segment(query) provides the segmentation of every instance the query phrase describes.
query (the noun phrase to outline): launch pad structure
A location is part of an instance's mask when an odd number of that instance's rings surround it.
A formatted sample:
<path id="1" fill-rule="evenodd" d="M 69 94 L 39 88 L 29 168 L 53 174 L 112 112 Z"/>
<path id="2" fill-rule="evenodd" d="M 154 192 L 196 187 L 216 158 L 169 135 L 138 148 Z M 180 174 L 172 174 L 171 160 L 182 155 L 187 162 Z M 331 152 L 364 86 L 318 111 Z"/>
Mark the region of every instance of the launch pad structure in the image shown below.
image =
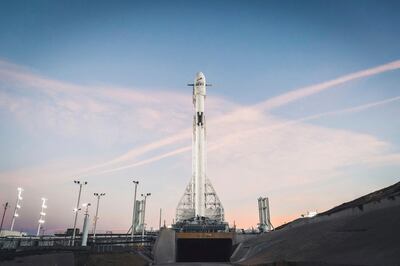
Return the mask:
<path id="1" fill-rule="evenodd" d="M 211 85 L 206 83 L 205 75 L 200 71 L 196 76 L 193 84 L 187 84 L 193 87 L 193 103 L 194 107 L 193 124 L 192 153 L 192 177 L 181 198 L 176 209 L 176 222 L 175 227 L 187 230 L 191 227 L 198 230 L 200 226 L 207 231 L 206 227 L 210 227 L 210 231 L 221 231 L 222 227 L 226 230 L 227 225 L 224 221 L 224 209 L 221 202 L 206 173 L 207 164 L 206 157 L 206 122 L 205 109 L 206 87 Z"/>
<path id="2" fill-rule="evenodd" d="M 176 262 L 201 261 L 228 261 L 230 256 L 235 232 L 230 232 L 228 224 L 225 220 L 223 206 L 215 190 L 206 174 L 207 165 L 206 154 L 206 123 L 205 108 L 206 88 L 211 85 L 207 84 L 203 72 L 197 73 L 193 84 L 187 84 L 193 87 L 193 103 L 194 107 L 193 124 L 192 153 L 192 176 L 176 208 L 176 222 L 171 226 L 175 232 Z"/>

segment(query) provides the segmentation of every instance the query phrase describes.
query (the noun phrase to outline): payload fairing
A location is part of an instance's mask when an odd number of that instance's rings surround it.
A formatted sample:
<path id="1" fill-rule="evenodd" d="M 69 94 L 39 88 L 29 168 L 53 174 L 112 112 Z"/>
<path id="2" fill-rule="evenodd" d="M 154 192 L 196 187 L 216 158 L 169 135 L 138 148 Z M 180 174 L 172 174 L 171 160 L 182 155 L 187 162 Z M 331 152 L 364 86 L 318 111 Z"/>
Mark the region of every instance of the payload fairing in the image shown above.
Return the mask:
<path id="1" fill-rule="evenodd" d="M 222 222 L 224 221 L 224 209 L 215 191 L 206 175 L 206 124 L 205 109 L 206 87 L 210 85 L 206 83 L 205 75 L 200 71 L 196 76 L 193 84 L 188 84 L 193 87 L 193 101 L 194 107 L 193 128 L 192 151 L 192 177 L 190 182 L 186 189 L 184 194 L 177 207 L 176 214 L 176 218 L 177 222 L 180 221 L 188 220 L 195 217 L 204 217 Z"/>

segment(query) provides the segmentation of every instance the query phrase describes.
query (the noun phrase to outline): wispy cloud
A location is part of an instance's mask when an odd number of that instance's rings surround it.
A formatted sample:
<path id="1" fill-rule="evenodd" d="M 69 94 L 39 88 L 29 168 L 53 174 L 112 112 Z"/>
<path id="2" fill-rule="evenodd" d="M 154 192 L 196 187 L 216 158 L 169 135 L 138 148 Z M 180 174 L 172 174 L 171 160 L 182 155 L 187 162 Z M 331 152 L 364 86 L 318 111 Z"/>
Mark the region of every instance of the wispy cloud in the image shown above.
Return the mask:
<path id="1" fill-rule="evenodd" d="M 386 64 L 345 75 L 329 81 L 320 83 L 291 91 L 264 101 L 253 106 L 239 107 L 230 112 L 209 120 L 209 126 L 216 126 L 220 123 L 227 123 L 240 120 L 240 116 L 244 116 L 247 119 L 254 119 L 256 120 L 262 117 L 262 112 L 266 110 L 270 110 L 284 105 L 311 95 L 313 95 L 328 89 L 331 89 L 341 84 L 362 78 L 375 75 L 386 72 L 395 70 L 400 68 L 400 61 L 398 60 Z M 141 147 L 135 148 L 119 157 L 102 164 L 93 167 L 92 169 L 99 167 L 107 166 L 116 163 L 120 163 L 126 160 L 131 160 L 150 151 L 162 148 L 164 146 L 173 144 L 186 138 L 187 139 L 192 136 L 188 133 L 190 129 L 186 129 L 186 130 L 172 135 L 166 138 L 151 143 Z M 334 115 L 335 113 L 331 112 L 308 117 L 301 120 L 289 122 L 287 123 L 296 123 L 303 122 L 323 116 Z M 356 108 L 368 108 L 371 106 L 360 106 Z M 378 105 L 385 103 L 376 102 L 371 104 Z M 246 128 L 251 131 L 261 129 Z M 339 112 L 349 112 L 352 110 L 343 110 Z M 130 163 L 132 168 L 137 163 Z M 398 99 L 390 99 L 387 101 L 394 101 Z M 124 168 L 117 167 L 121 169 L 126 169 Z M 351 111 L 357 111 L 355 109 Z"/>
<path id="2" fill-rule="evenodd" d="M 162 139 L 159 145 L 165 145 L 178 141 L 179 135 L 175 138 L 168 136 L 177 131 L 184 130 L 190 118 L 183 115 L 190 107 L 191 96 L 171 91 L 130 88 L 103 85 L 91 86 L 84 86 L 52 79 L 39 75 L 19 66 L 0 60 L 0 107 L 12 112 L 25 127 L 29 127 L 33 133 L 41 130 L 48 132 L 53 132 L 67 138 L 72 136 L 81 138 L 86 135 L 86 142 L 105 143 L 102 137 L 106 136 L 106 142 L 110 145 L 119 145 L 132 142 L 132 132 L 135 132 L 134 142 L 139 141 L 149 142 L 153 139 Z M 104 165 L 114 164 L 133 156 L 154 149 L 157 143 L 151 143 L 135 151 L 111 160 Z M 217 97 L 209 101 L 216 113 L 224 112 L 230 108 L 233 108 L 233 104 Z"/>
<path id="3" fill-rule="evenodd" d="M 383 100 L 334 111 L 326 112 L 308 116 L 294 120 L 273 119 L 259 121 L 260 124 L 268 124 L 265 126 L 258 127 L 256 126 L 251 128 L 240 126 L 236 133 L 229 133 L 235 130 L 230 128 L 227 131 L 227 125 L 219 125 L 218 127 L 226 129 L 226 132 L 217 137 L 213 142 L 209 143 L 207 151 L 211 152 L 218 149 L 225 149 L 231 146 L 237 146 L 238 141 L 251 137 L 258 139 L 262 138 L 267 133 L 287 127 L 325 117 L 363 111 L 375 107 L 391 103 L 400 100 L 400 96 L 395 97 Z M 159 160 L 178 155 L 186 152 L 191 151 L 191 146 L 187 145 L 187 146 L 164 153 L 130 164 L 129 164 L 99 172 L 90 173 L 93 175 L 102 174 L 131 168 L 155 162 Z M 382 158 L 375 157 L 374 160 L 381 162 L 385 162 Z M 386 158 L 390 161 L 398 157 L 389 156 Z M 146 151 L 144 150 L 133 150 L 139 154 Z M 135 154 L 131 153 L 126 156 L 131 159 Z M 154 146 L 144 146 L 150 150 L 155 147 Z M 186 131 L 185 136 L 179 136 L 183 138 L 186 137 L 190 133 Z M 156 147 L 163 143 L 157 142 Z M 238 120 L 239 124 L 244 121 Z M 371 159 L 367 161 L 371 164 Z"/>

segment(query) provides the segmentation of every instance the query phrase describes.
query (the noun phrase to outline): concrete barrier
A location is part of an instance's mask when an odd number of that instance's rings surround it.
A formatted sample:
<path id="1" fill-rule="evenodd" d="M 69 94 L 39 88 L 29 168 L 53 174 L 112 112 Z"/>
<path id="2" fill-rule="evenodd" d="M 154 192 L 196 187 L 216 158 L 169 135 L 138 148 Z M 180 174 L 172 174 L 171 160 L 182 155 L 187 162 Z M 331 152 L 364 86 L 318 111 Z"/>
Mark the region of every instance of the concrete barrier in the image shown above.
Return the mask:
<path id="1" fill-rule="evenodd" d="M 160 232 L 158 237 L 154 245 L 153 250 L 154 260 L 155 264 L 161 264 L 172 263 L 176 262 L 176 260 L 175 231 L 170 229 L 162 229 Z"/>

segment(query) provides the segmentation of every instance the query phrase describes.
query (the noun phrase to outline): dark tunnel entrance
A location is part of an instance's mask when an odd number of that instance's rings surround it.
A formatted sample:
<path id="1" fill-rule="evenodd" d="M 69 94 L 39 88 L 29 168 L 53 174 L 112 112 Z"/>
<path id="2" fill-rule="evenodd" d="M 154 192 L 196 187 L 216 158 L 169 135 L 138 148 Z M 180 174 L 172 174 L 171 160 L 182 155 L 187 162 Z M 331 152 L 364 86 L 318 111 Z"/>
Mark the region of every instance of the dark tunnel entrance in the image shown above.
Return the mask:
<path id="1" fill-rule="evenodd" d="M 232 251 L 232 239 L 227 239 L 193 238 L 187 238 L 183 239 L 177 239 L 176 247 L 177 247 L 176 261 L 179 262 L 228 262 L 230 258 Z"/>

